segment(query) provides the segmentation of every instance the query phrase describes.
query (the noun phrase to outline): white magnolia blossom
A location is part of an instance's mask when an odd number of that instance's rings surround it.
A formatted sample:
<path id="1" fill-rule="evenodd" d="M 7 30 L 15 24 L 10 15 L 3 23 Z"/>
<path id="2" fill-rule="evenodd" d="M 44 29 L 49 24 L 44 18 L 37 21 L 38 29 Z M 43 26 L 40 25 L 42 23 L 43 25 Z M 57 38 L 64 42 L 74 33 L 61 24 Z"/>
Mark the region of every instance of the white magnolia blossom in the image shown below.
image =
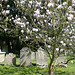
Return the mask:
<path id="1" fill-rule="evenodd" d="M 63 42 L 63 46 L 66 46 L 65 42 L 64 44 Z"/>
<path id="2" fill-rule="evenodd" d="M 36 2 L 36 7 L 39 6 L 41 6 L 41 2 Z"/>
<path id="3" fill-rule="evenodd" d="M 14 17 L 12 17 L 12 20 L 16 21 L 18 20 L 14 20 Z"/>
<path id="4" fill-rule="evenodd" d="M 60 2 L 60 0 L 57 0 L 57 2 Z"/>
<path id="5" fill-rule="evenodd" d="M 75 5 L 75 4 L 72 4 L 73 8 Z"/>
<path id="6" fill-rule="evenodd" d="M 40 10 L 38 8 L 35 12 L 34 10 L 34 17 L 39 18 L 40 16 Z"/>
<path id="7" fill-rule="evenodd" d="M 46 10 L 46 14 L 49 15 L 51 14 L 50 10 Z"/>
<path id="8" fill-rule="evenodd" d="M 6 10 L 6 14 L 9 14 L 10 12 L 10 10 Z"/>
<path id="9" fill-rule="evenodd" d="M 50 2 L 53 2 L 53 0 L 50 0 Z"/>
<path id="10" fill-rule="evenodd" d="M 15 20 L 19 21 L 22 19 L 18 18 Z"/>
<path id="11" fill-rule="evenodd" d="M 26 39 L 28 39 L 28 36 L 26 36 Z"/>
<path id="12" fill-rule="evenodd" d="M 44 7 L 41 7 L 42 10 Z"/>
<path id="13" fill-rule="evenodd" d="M 56 51 L 59 51 L 59 48 L 56 48 Z"/>
<path id="14" fill-rule="evenodd" d="M 71 21 L 72 19 L 72 17 L 67 17 L 68 21 Z"/>
<path id="15" fill-rule="evenodd" d="M 71 45 L 72 45 L 72 43 L 68 44 Z"/>
<path id="16" fill-rule="evenodd" d="M 75 36 L 71 36 L 70 38 L 75 38 Z"/>
<path id="17" fill-rule="evenodd" d="M 7 16 L 6 21 L 8 21 L 8 17 Z"/>
<path id="18" fill-rule="evenodd" d="M 61 52 L 65 49 L 60 49 L 60 53 Z"/>
<path id="19" fill-rule="evenodd" d="M 70 31 L 69 34 L 72 34 L 72 31 Z"/>
<path id="20" fill-rule="evenodd" d="M 24 33 L 24 30 L 21 30 L 21 33 Z"/>
<path id="21" fill-rule="evenodd" d="M 75 0 L 72 0 L 72 5 L 74 8 L 75 4 Z"/>
<path id="22" fill-rule="evenodd" d="M 71 14 L 69 14 L 69 17 L 73 18 L 74 16 Z"/>
<path id="23" fill-rule="evenodd" d="M 5 10 L 1 13 L 5 15 L 10 13 L 10 10 Z"/>
<path id="24" fill-rule="evenodd" d="M 38 36 L 36 36 L 36 38 L 41 38 Z"/>
<path id="25" fill-rule="evenodd" d="M 50 44 L 49 46 L 48 44 L 48 48 L 51 48 Z"/>
<path id="26" fill-rule="evenodd" d="M 22 28 L 26 26 L 25 25 L 23 22 L 21 25 Z"/>
<path id="27" fill-rule="evenodd" d="M 5 31 L 7 31 L 6 27 L 4 30 Z"/>
<path id="28" fill-rule="evenodd" d="M 13 23 L 20 25 L 21 27 L 25 27 L 26 26 L 25 23 L 19 22 L 17 21 L 21 19 L 20 18 L 17 19 L 12 21 L 15 22 Z"/>
<path id="29" fill-rule="evenodd" d="M 67 6 L 67 2 L 63 2 L 64 7 L 66 4 Z"/>
<path id="30" fill-rule="evenodd" d="M 39 29 L 33 28 L 32 30 L 37 32 L 38 30 Z"/>
<path id="31" fill-rule="evenodd" d="M 3 13 L 1 14 L 5 14 L 5 10 L 1 12 Z"/>
<path id="32" fill-rule="evenodd" d="M 59 9 L 63 9 L 63 7 L 64 6 L 60 5 L 56 8 Z"/>
<path id="33" fill-rule="evenodd" d="M 0 4 L 0 7 L 2 7 L 2 4 Z"/>
<path id="34" fill-rule="evenodd" d="M 8 9 L 10 6 L 11 5 L 7 5 Z"/>
<path id="35" fill-rule="evenodd" d="M 48 37 L 49 40 L 52 38 Z"/>
<path id="36" fill-rule="evenodd" d="M 67 16 L 70 14 L 66 13 L 66 17 Z"/>
<path id="37" fill-rule="evenodd" d="M 44 20 L 44 22 L 47 22 L 47 20 Z"/>
<path id="38" fill-rule="evenodd" d="M 72 6 L 69 6 L 68 9 L 70 11 L 74 10 L 73 9 Z"/>
<path id="39" fill-rule="evenodd" d="M 40 14 L 40 10 L 38 8 L 35 12 L 34 10 L 35 14 L 39 15 Z"/>
<path id="40" fill-rule="evenodd" d="M 26 24 L 29 24 L 29 22 L 26 22 Z"/>
<path id="41" fill-rule="evenodd" d="M 39 16 L 42 18 L 46 17 L 45 16 L 44 14 Z"/>
<path id="42" fill-rule="evenodd" d="M 71 11 L 68 12 L 70 13 L 75 13 L 75 11 L 71 10 Z"/>
<path id="43" fill-rule="evenodd" d="M 50 8 L 54 7 L 54 3 L 48 3 L 47 7 L 48 6 Z"/>
<path id="44" fill-rule="evenodd" d="M 28 2 L 32 5 L 33 2 L 31 1 Z"/>
<path id="45" fill-rule="evenodd" d="M 74 41 L 72 39 L 69 41 Z"/>
<path id="46" fill-rule="evenodd" d="M 42 37 L 42 34 L 39 34 L 40 37 Z"/>
<path id="47" fill-rule="evenodd" d="M 59 42 L 63 44 L 65 42 L 61 41 Z"/>
<path id="48" fill-rule="evenodd" d="M 31 8 L 31 4 L 27 4 L 29 5 L 27 6 Z"/>
<path id="49" fill-rule="evenodd" d="M 32 34 L 32 31 L 30 31 L 30 34 Z"/>
<path id="50" fill-rule="evenodd" d="M 70 62 L 73 64 L 73 61 Z"/>
<path id="51" fill-rule="evenodd" d="M 25 4 L 25 1 L 21 1 L 20 4 Z"/>
<path id="52" fill-rule="evenodd" d="M 30 33 L 30 31 L 28 27 L 27 29 L 27 33 Z"/>
<path id="53" fill-rule="evenodd" d="M 65 36 L 65 34 L 62 34 L 62 36 Z"/>

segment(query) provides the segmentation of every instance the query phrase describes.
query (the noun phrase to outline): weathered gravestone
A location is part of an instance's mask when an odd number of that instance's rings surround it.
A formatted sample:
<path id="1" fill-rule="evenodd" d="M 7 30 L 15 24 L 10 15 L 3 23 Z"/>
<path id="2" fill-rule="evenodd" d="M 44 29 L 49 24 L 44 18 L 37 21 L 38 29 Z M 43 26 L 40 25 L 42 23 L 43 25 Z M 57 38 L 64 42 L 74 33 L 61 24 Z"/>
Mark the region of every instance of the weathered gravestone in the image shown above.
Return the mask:
<path id="1" fill-rule="evenodd" d="M 31 49 L 26 47 L 24 49 L 23 47 L 20 51 L 20 66 L 30 66 L 31 64 Z"/>
<path id="2" fill-rule="evenodd" d="M 42 67 L 48 67 L 48 56 L 45 50 L 40 47 L 37 51 L 36 54 L 36 65 Z"/>
<path id="3" fill-rule="evenodd" d="M 31 52 L 31 60 L 35 60 L 35 52 Z"/>
<path id="4" fill-rule="evenodd" d="M 0 62 L 3 62 L 5 58 L 5 53 L 7 52 L 1 52 L 1 48 L 0 50 Z"/>
<path id="5" fill-rule="evenodd" d="M 58 57 L 55 62 L 55 66 L 63 67 L 67 67 L 67 64 L 65 64 L 67 60 L 67 57 L 66 56 L 62 56 L 62 55 Z"/>
<path id="6" fill-rule="evenodd" d="M 12 53 L 10 53 L 6 55 L 5 61 L 5 65 L 16 65 L 16 55 Z"/>

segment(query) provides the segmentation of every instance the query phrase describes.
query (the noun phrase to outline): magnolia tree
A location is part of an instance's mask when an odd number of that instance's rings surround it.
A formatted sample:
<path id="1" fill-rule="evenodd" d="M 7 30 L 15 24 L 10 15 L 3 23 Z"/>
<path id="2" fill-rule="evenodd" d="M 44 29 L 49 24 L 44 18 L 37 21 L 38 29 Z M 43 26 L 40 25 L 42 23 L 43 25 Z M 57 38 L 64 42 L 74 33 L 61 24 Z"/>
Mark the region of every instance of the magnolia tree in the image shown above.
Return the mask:
<path id="1" fill-rule="evenodd" d="M 16 32 L 17 30 L 17 33 L 15 33 L 19 38 L 21 40 L 24 42 L 31 40 L 33 41 L 30 43 L 34 43 L 35 40 L 35 44 L 39 45 L 40 47 L 40 43 L 43 44 L 43 47 L 47 52 L 51 61 L 50 60 L 49 69 L 49 74 L 51 75 L 51 72 L 54 66 L 53 63 L 55 56 L 56 53 L 62 54 L 60 53 L 66 48 L 68 43 L 66 41 L 68 40 L 67 37 L 68 36 L 69 38 L 70 34 L 69 36 L 67 35 L 66 37 L 64 36 L 69 33 L 67 33 L 66 29 L 68 29 L 74 21 L 72 20 L 75 20 L 75 11 L 73 10 L 74 4 L 72 7 L 71 4 L 67 4 L 69 3 L 68 0 L 67 0 L 64 2 L 58 2 L 61 0 L 54 0 L 56 1 L 50 0 L 25 0 L 23 1 L 15 0 L 14 3 L 16 6 L 17 11 L 18 9 L 17 13 L 19 13 L 15 15 L 14 18 L 12 16 L 10 20 L 11 22 L 11 19 L 14 26 L 13 30 L 14 29 L 16 29 L 12 32 Z M 5 32 L 9 33 L 7 32 L 9 31 L 8 28 L 10 28 L 6 26 Z M 3 10 L 2 8 L 1 13 Z M 5 23 L 4 27 L 6 25 Z M 69 45 L 71 45 L 70 42 Z M 3 15 L 5 15 L 4 13 Z M 9 26 L 11 26 L 10 24 Z M 59 51 L 61 52 L 58 52 Z"/>
<path id="2" fill-rule="evenodd" d="M 66 36 L 65 38 L 66 33 L 66 29 L 68 29 L 68 27 L 72 24 L 74 19 L 75 19 L 75 11 L 73 9 L 74 5 L 72 6 L 69 4 L 67 3 L 69 3 L 68 0 L 65 0 L 67 1 L 60 4 L 59 0 L 56 1 L 50 0 L 51 1 L 47 0 L 43 0 L 39 1 L 35 0 L 29 1 L 25 0 L 27 1 L 20 1 L 22 2 L 17 1 L 17 5 L 18 3 L 17 7 L 18 9 L 21 8 L 20 10 L 22 11 L 23 16 L 21 16 L 20 20 L 17 20 L 17 19 L 13 21 L 18 25 L 22 25 L 20 26 L 24 29 L 21 30 L 22 34 L 27 34 L 25 35 L 20 36 L 20 39 L 25 38 L 25 40 L 29 40 L 32 39 L 36 40 L 36 43 L 39 44 L 40 42 L 44 44 L 44 49 L 47 51 L 51 61 L 50 60 L 49 69 L 49 74 L 51 75 L 52 67 L 53 69 L 52 65 L 54 60 L 55 54 L 56 53 L 60 50 L 60 55 L 62 51 L 65 50 L 66 46 L 67 48 L 67 42 L 64 42 L 67 40 L 65 40 Z M 24 23 L 24 25 L 19 23 L 22 23 L 20 22 Z M 68 44 L 71 45 L 71 43 Z M 65 41 L 63 41 L 64 39 Z"/>

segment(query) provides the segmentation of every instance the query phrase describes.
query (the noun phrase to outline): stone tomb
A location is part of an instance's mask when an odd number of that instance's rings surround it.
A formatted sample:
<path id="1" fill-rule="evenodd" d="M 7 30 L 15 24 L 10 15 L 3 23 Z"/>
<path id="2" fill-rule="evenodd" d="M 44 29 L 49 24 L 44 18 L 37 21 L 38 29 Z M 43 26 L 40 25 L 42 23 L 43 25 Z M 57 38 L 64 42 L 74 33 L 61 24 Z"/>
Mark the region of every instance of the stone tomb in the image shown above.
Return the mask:
<path id="1" fill-rule="evenodd" d="M 67 60 L 67 57 L 65 56 L 60 56 L 56 59 L 55 64 L 55 66 L 63 67 L 67 67 L 67 64 L 65 64 Z"/>
<path id="2" fill-rule="evenodd" d="M 1 48 L 0 50 L 0 62 L 3 62 L 5 58 L 5 53 L 7 52 L 1 52 Z"/>
<path id="3" fill-rule="evenodd" d="M 48 67 L 48 55 L 45 50 L 40 47 L 37 51 L 36 54 L 36 65 L 42 67 Z"/>
<path id="4" fill-rule="evenodd" d="M 12 54 L 14 53 L 10 53 L 6 55 L 5 60 L 5 65 L 16 65 L 16 55 Z"/>
<path id="5" fill-rule="evenodd" d="M 26 47 L 24 49 L 23 47 L 20 51 L 20 66 L 30 66 L 31 64 L 31 49 Z"/>

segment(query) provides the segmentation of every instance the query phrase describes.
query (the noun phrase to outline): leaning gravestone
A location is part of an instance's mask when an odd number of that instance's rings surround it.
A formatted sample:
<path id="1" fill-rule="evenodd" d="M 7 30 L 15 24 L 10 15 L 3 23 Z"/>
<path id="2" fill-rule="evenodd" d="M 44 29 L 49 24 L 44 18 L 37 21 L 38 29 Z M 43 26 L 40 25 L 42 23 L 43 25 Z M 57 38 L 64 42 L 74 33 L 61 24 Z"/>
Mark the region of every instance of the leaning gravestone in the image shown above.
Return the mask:
<path id="1" fill-rule="evenodd" d="M 46 51 L 40 47 L 37 51 L 36 54 L 36 65 L 42 67 L 48 67 L 48 57 Z"/>
<path id="2" fill-rule="evenodd" d="M 24 49 L 23 47 L 20 51 L 20 66 L 30 66 L 31 64 L 31 49 L 26 47 Z"/>
<path id="3" fill-rule="evenodd" d="M 55 66 L 63 67 L 67 67 L 67 64 L 65 64 L 67 60 L 67 57 L 65 56 L 60 56 L 56 59 L 55 64 Z"/>
<path id="4" fill-rule="evenodd" d="M 5 61 L 5 65 L 16 65 L 16 55 L 12 54 L 14 53 L 10 53 L 6 55 Z"/>
<path id="5" fill-rule="evenodd" d="M 5 58 L 5 53 L 7 52 L 1 52 L 1 48 L 0 50 L 0 62 L 3 62 Z"/>
<path id="6" fill-rule="evenodd" d="M 31 60 L 35 60 L 35 52 L 31 52 Z"/>

